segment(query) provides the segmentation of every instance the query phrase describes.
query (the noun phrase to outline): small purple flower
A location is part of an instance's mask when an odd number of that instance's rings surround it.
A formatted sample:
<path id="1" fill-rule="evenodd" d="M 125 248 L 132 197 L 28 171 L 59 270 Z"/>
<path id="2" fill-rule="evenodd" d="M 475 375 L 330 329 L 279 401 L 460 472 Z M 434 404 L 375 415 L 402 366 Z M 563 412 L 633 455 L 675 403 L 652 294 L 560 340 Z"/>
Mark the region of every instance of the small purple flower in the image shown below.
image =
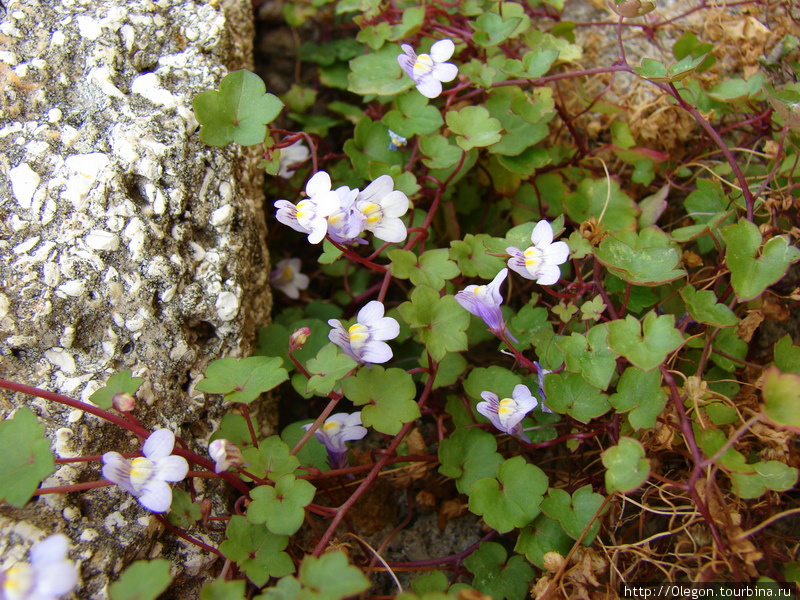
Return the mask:
<path id="1" fill-rule="evenodd" d="M 178 482 L 185 478 L 189 469 L 186 459 L 172 454 L 175 441 L 174 433 L 166 429 L 159 429 L 152 433 L 144 443 L 142 450 L 144 456 L 135 458 L 130 462 L 116 452 L 108 452 L 103 455 L 104 466 L 102 470 L 104 477 L 134 495 L 144 507 L 156 513 L 166 512 L 171 507 L 172 491 L 167 482 Z"/>
<path id="2" fill-rule="evenodd" d="M 507 331 L 500 307 L 504 299 L 499 290 L 508 273 L 508 269 L 503 268 L 495 277 L 492 282 L 486 285 L 469 285 L 463 290 L 456 293 L 455 299 L 463 308 L 472 314 L 481 318 L 486 324 L 491 332 L 499 335 Z M 512 340 L 517 341 L 508 333 Z"/>
<path id="3" fill-rule="evenodd" d="M 393 177 L 383 174 L 357 195 L 355 207 L 364 215 L 366 221 L 364 226 L 365 230 L 372 232 L 374 236 L 383 241 L 395 243 L 405 240 L 407 233 L 405 225 L 399 217 L 407 212 L 409 205 L 408 197 L 402 192 L 394 189 Z"/>
<path id="4" fill-rule="evenodd" d="M 357 316 L 357 322 L 346 330 L 338 319 L 329 319 L 328 324 L 333 328 L 329 334 L 329 340 L 341 348 L 348 355 L 359 362 L 377 364 L 384 363 L 391 359 L 393 355 L 391 348 L 384 341 L 393 339 L 399 335 L 399 323 L 391 317 L 384 317 L 384 305 L 378 301 L 371 301 L 360 310 Z"/>
<path id="5" fill-rule="evenodd" d="M 388 133 L 390 140 L 388 147 L 389 150 L 398 150 L 406 146 L 408 141 L 405 137 L 399 135 L 391 130 L 388 130 Z"/>
<path id="6" fill-rule="evenodd" d="M 367 244 L 367 241 L 359 238 L 366 225 L 366 217 L 356 207 L 356 200 L 359 193 L 359 189 L 351 189 L 345 185 L 336 189 L 339 202 L 339 207 L 327 217 L 328 227 L 328 234 L 333 241 L 343 244 L 349 244 L 356 242 Z"/>
<path id="7" fill-rule="evenodd" d="M 338 413 L 330 416 L 324 422 L 314 433 L 315 438 L 325 446 L 328 452 L 330 466 L 334 469 L 340 469 L 347 466 L 347 448 L 344 442 L 360 440 L 367 434 L 368 430 L 361 425 L 361 411 L 352 414 Z M 307 424 L 302 427 L 308 431 L 312 424 Z"/>
<path id="8" fill-rule="evenodd" d="M 548 221 L 542 220 L 535 225 L 531 235 L 532 246 L 528 247 L 524 252 L 516 247 L 510 247 L 505 250 L 511 256 L 507 266 L 527 279 L 533 280 L 542 285 L 551 285 L 557 282 L 561 276 L 560 265 L 567 261 L 569 256 L 569 246 L 563 241 L 553 242 L 553 232 L 552 227 Z"/>
<path id="9" fill-rule="evenodd" d="M 288 258 L 278 262 L 270 274 L 270 283 L 273 288 L 281 291 L 290 298 L 295 299 L 299 299 L 299 292 L 308 288 L 310 280 L 308 276 L 300 272 L 302 263 L 300 258 Z"/>
<path id="10" fill-rule="evenodd" d="M 226 470 L 232 466 L 243 466 L 245 462 L 240 449 L 234 444 L 228 440 L 224 439 L 218 439 L 211 442 L 208 449 L 209 455 L 215 462 L 215 473 L 220 473 Z"/>
<path id="11" fill-rule="evenodd" d="M 297 231 L 308 234 L 309 243 L 317 244 L 324 238 L 328 228 L 326 217 L 336 211 L 339 207 L 339 197 L 337 193 L 331 190 L 331 178 L 325 171 L 319 171 L 308 181 L 305 190 L 308 197 L 295 205 L 286 200 L 278 200 L 273 204 L 278 209 L 276 216 L 278 221 L 293 228 Z"/>
<path id="12" fill-rule="evenodd" d="M 544 376 L 553 372 L 553 371 L 545 369 L 536 361 L 534 361 L 534 365 L 537 367 L 538 389 L 539 396 L 541 400 L 541 411 L 547 413 L 555 413 L 546 404 L 546 396 L 544 388 Z"/>
<path id="13" fill-rule="evenodd" d="M 30 552 L 31 563 L 19 562 L 0 574 L 0 600 L 56 600 L 73 591 L 78 582 L 78 573 L 74 564 L 66 559 L 69 543 L 68 538 L 63 534 L 54 534 L 33 546 Z"/>
<path id="14" fill-rule="evenodd" d="M 454 43 L 449 39 L 442 39 L 433 44 L 429 54 L 416 54 L 414 50 L 410 45 L 404 44 L 401 47 L 404 53 L 398 56 L 398 62 L 402 68 L 416 84 L 418 91 L 428 98 L 436 98 L 442 93 L 442 82 L 452 81 L 458 75 L 458 67 L 454 64 L 446 62 L 453 54 L 455 47 Z"/>
<path id="15" fill-rule="evenodd" d="M 301 139 L 288 146 L 280 149 L 280 168 L 277 174 L 280 178 L 289 179 L 294 175 L 295 171 L 293 167 L 305 161 L 310 155 L 310 152 Z"/>
<path id="16" fill-rule="evenodd" d="M 531 442 L 522 430 L 521 423 L 527 413 L 534 409 L 538 403 L 537 399 L 533 397 L 528 387 L 520 383 L 515 387 L 511 397 L 500 400 L 494 392 L 485 391 L 480 394 L 484 401 L 477 404 L 476 408 L 478 412 L 488 418 L 497 429 L 514 437 L 518 437 L 526 442 Z"/>

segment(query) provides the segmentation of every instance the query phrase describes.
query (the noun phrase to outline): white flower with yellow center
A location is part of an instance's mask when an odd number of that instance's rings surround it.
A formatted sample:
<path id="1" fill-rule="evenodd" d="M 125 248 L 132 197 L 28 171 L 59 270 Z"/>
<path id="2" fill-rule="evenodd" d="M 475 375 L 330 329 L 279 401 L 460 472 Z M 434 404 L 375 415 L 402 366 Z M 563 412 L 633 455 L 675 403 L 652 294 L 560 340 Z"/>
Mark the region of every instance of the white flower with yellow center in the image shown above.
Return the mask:
<path id="1" fill-rule="evenodd" d="M 308 288 L 310 281 L 308 276 L 300 272 L 302 261 L 298 258 L 288 258 L 278 262 L 270 274 L 270 283 L 272 288 L 280 290 L 290 298 L 295 299 L 299 299 L 299 292 Z"/>
<path id="2" fill-rule="evenodd" d="M 346 457 L 347 449 L 345 442 L 362 439 L 369 431 L 361 425 L 361 415 L 360 411 L 352 414 L 340 413 L 329 416 L 324 422 L 314 433 L 315 438 L 325 446 L 328 452 L 330 466 L 335 469 L 347 467 L 347 461 Z M 303 426 L 306 430 L 311 427 L 311 423 Z"/>
<path id="3" fill-rule="evenodd" d="M 528 443 L 529 440 L 522 430 L 521 423 L 525 416 L 538 405 L 538 401 L 531 393 L 527 386 L 520 384 L 514 388 L 511 398 L 505 398 L 501 400 L 493 392 L 485 391 L 480 394 L 484 401 L 477 404 L 476 408 L 478 412 L 488 418 L 497 429 L 514 437 L 518 437 Z"/>
<path id="4" fill-rule="evenodd" d="M 384 317 L 384 305 L 378 301 L 371 301 L 360 310 L 357 316 L 357 322 L 346 329 L 338 319 L 332 319 L 327 322 L 333 328 L 329 334 L 329 340 L 341 348 L 347 354 L 358 362 L 376 364 L 384 363 L 391 359 L 393 355 L 391 348 L 384 341 L 393 339 L 399 335 L 399 323 L 391 317 Z"/>
<path id="5" fill-rule="evenodd" d="M 398 56 L 398 62 L 402 68 L 416 84 L 418 91 L 428 98 L 436 98 L 442 93 L 442 82 L 452 81 L 458 75 L 458 67 L 454 64 L 446 62 L 452 55 L 455 49 L 454 43 L 448 38 L 435 42 L 431 47 L 430 53 L 417 55 L 411 45 L 403 44 L 401 47 L 404 53 Z"/>
<path id="6" fill-rule="evenodd" d="M 294 175 L 295 171 L 294 167 L 305 161 L 311 155 L 308 148 L 301 139 L 288 146 L 280 149 L 280 168 L 277 174 L 280 178 L 289 179 Z"/>
<path id="7" fill-rule="evenodd" d="M 542 285 L 551 285 L 557 282 L 561 276 L 560 265 L 567 261 L 569 256 L 569 246 L 563 241 L 553 242 L 553 232 L 552 227 L 548 221 L 542 220 L 535 225 L 531 235 L 532 246 L 528 247 L 524 252 L 517 247 L 510 247 L 505 250 L 511 256 L 507 266 L 527 279 L 533 280 Z"/>
<path id="8" fill-rule="evenodd" d="M 31 563 L 20 562 L 0 574 L 0 600 L 56 600 L 70 593 L 78 584 L 78 574 L 74 564 L 66 559 L 70 540 L 63 534 L 55 534 L 34 545 L 30 551 Z"/>
<path id="9" fill-rule="evenodd" d="M 183 480 L 187 475 L 189 467 L 185 458 L 173 455 L 175 436 L 170 430 L 160 429 L 151 434 L 144 443 L 142 450 L 144 456 L 135 458 L 130 462 L 116 452 L 109 452 L 103 455 L 103 476 L 135 496 L 144 507 L 156 513 L 166 512 L 171 507 L 172 491 L 167 482 L 175 482 Z"/>
<path id="10" fill-rule="evenodd" d="M 315 244 L 321 242 L 327 232 L 328 226 L 327 217 L 339 208 L 339 197 L 337 193 L 331 190 L 331 178 L 325 171 L 318 171 L 308 182 L 305 189 L 308 198 L 300 201 L 297 206 L 286 200 L 278 200 L 273 204 L 278 209 L 276 213 L 276 219 L 280 222 L 291 227 L 295 230 L 303 233 L 307 233 L 309 242 Z"/>
<path id="11" fill-rule="evenodd" d="M 395 243 L 405 240 L 407 236 L 406 226 L 399 217 L 405 214 L 409 207 L 408 197 L 402 192 L 394 189 L 393 177 L 383 174 L 357 195 L 355 202 L 355 207 L 365 218 L 364 229 L 372 232 L 375 237 L 383 241 Z"/>

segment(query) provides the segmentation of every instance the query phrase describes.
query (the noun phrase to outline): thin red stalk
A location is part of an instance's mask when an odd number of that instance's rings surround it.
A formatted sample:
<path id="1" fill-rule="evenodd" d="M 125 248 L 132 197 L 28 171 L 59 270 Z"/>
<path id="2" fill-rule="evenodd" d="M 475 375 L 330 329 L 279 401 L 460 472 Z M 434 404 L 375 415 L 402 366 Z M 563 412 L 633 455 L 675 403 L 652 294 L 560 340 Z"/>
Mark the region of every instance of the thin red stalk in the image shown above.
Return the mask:
<path id="1" fill-rule="evenodd" d="M 225 558 L 220 551 L 214 547 L 210 546 L 177 528 L 170 523 L 168 521 L 165 517 L 155 512 L 154 515 L 164 527 L 179 537 L 197 546 L 222 558 Z"/>
<path id="2" fill-rule="evenodd" d="M 99 481 L 95 481 L 58 486 L 37 489 L 33 494 L 33 496 L 38 496 L 57 493 L 66 493 L 86 490 L 114 485 L 114 483 L 106 480 L 101 480 Z"/>

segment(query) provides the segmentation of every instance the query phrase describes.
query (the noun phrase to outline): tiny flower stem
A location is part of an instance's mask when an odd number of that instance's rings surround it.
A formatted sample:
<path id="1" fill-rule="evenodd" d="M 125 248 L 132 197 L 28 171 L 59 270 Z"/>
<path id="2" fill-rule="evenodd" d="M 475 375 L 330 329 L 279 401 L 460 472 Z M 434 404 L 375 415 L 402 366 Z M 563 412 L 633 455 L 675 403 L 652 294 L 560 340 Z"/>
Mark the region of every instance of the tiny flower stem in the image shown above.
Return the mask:
<path id="1" fill-rule="evenodd" d="M 336 242 L 329 237 L 331 236 L 326 236 L 327 240 L 344 254 L 347 258 L 359 263 L 369 268 L 380 273 L 385 273 L 389 270 L 385 266 L 377 264 L 369 260 L 362 257 L 351 249 Z"/>
<path id="2" fill-rule="evenodd" d="M 115 485 L 114 483 L 106 480 L 101 480 L 99 481 L 95 481 L 58 486 L 49 487 L 37 489 L 32 496 L 40 496 L 49 494 L 74 492 Z"/>
<path id="3" fill-rule="evenodd" d="M 221 552 L 217 549 L 193 537 L 174 526 L 162 515 L 154 512 L 154 515 L 164 527 L 179 537 L 187 541 L 196 546 L 214 554 L 223 559 L 224 557 Z"/>
<path id="4" fill-rule="evenodd" d="M 342 396 L 337 394 L 332 393 L 330 396 L 331 400 L 326 407 L 312 425 L 307 430 L 291 451 L 290 455 L 296 455 L 305 444 L 309 440 L 316 430 L 320 427 L 335 408 Z"/>
<path id="5" fill-rule="evenodd" d="M 253 424 L 249 414 L 249 411 L 245 403 L 240 403 L 242 414 L 247 424 L 251 439 L 255 448 L 258 449 L 258 442 Z"/>
<path id="6" fill-rule="evenodd" d="M 305 368 L 294 356 L 294 351 L 289 349 L 289 356 L 292 361 L 301 373 L 307 378 L 305 379 L 310 379 L 311 375 Z"/>

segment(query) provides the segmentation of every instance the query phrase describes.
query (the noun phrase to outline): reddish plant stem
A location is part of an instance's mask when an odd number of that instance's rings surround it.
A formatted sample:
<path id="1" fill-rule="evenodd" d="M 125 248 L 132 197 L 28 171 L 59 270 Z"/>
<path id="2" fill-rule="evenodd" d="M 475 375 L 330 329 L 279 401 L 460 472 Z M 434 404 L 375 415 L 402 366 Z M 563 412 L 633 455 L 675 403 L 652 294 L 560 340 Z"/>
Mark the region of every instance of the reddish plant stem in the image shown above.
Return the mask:
<path id="1" fill-rule="evenodd" d="M 253 445 L 258 450 L 258 442 L 255 430 L 251 419 L 249 413 L 246 403 L 239 403 L 241 408 L 242 414 L 247 424 Z"/>
<path id="2" fill-rule="evenodd" d="M 312 425 L 307 429 L 305 433 L 290 452 L 291 455 L 296 455 L 314 433 L 324 422 L 334 409 L 339 401 L 343 396 L 339 394 L 332 393 L 329 395 L 330 401 L 326 407 Z"/>
<path id="3" fill-rule="evenodd" d="M 37 489 L 33 494 L 33 496 L 38 496 L 57 493 L 65 493 L 81 491 L 114 485 L 114 483 L 106 480 L 102 480 L 100 481 L 95 481 L 43 488 Z"/>
<path id="4" fill-rule="evenodd" d="M 225 558 L 219 550 L 193 537 L 174 526 L 163 516 L 157 513 L 153 513 L 153 516 L 167 529 L 179 537 L 198 547 L 214 554 L 221 558 Z"/>
<path id="5" fill-rule="evenodd" d="M 389 462 L 397 448 L 414 425 L 413 421 L 405 424 L 387 449 L 385 454 L 377 461 L 363 481 L 353 493 L 337 510 L 335 516 L 313 551 L 313 556 L 319 557 L 322 553 L 344 517 L 362 495 L 370 489 L 380 473 L 381 469 Z M 432 370 L 432 374 L 428 379 L 418 402 L 420 410 L 424 405 L 430 394 L 438 365 L 429 355 L 428 360 Z"/>

